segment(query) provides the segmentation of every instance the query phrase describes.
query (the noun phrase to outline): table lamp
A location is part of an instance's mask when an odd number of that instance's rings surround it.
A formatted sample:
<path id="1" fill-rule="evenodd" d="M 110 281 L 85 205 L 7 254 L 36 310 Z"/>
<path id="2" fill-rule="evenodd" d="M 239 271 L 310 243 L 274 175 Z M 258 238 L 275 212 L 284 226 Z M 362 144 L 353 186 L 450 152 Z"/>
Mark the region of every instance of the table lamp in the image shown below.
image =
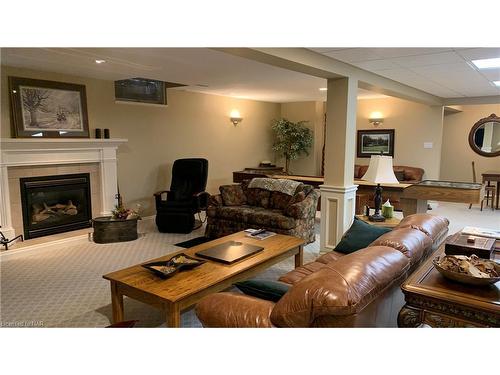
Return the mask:
<path id="1" fill-rule="evenodd" d="M 375 210 L 375 214 L 369 216 L 369 221 L 382 222 L 386 220 L 380 213 L 382 198 L 381 194 L 382 192 L 381 183 L 399 183 L 393 171 L 393 167 L 392 156 L 372 155 L 370 161 L 368 168 L 362 179 L 376 184 L 374 200 Z"/>

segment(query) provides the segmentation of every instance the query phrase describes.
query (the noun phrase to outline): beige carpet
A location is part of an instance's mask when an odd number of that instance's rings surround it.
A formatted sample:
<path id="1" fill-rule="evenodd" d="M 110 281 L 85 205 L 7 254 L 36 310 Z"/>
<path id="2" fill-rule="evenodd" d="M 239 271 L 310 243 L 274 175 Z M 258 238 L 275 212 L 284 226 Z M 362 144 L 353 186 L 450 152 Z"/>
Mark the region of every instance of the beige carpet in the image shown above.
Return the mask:
<path id="1" fill-rule="evenodd" d="M 111 315 L 109 282 L 101 278 L 103 274 L 179 250 L 181 250 L 173 244 L 203 235 L 203 228 L 188 235 L 170 234 L 162 234 L 157 231 L 152 221 L 143 221 L 139 231 L 145 233 L 138 240 L 126 243 L 99 245 L 83 240 L 66 245 L 58 245 L 53 248 L 21 253 L 2 261 L 0 265 L 1 278 L 0 299 L 0 319 L 2 326 L 89 327 L 103 327 L 109 324 Z M 450 233 L 456 232 L 467 225 L 472 225 L 500 229 L 500 211 L 485 210 L 481 212 L 477 206 L 470 210 L 463 204 L 441 203 L 428 212 L 450 218 Z M 125 319 L 139 319 L 139 327 L 157 327 L 163 325 L 163 318 L 159 311 L 147 305 L 125 298 Z M 292 258 L 266 270 L 261 277 L 275 280 L 282 274 L 294 268 Z M 189 310 L 182 314 L 182 327 L 200 327 L 193 310 Z M 315 259 L 319 251 L 319 235 L 315 242 L 305 247 L 305 262 Z M 319 221 L 317 221 L 316 229 L 318 234 Z"/>
<path id="2" fill-rule="evenodd" d="M 1 279 L 1 302 L 0 319 L 2 327 L 15 326 L 72 327 L 103 327 L 110 324 L 111 312 L 109 282 L 101 278 L 104 274 L 182 249 L 173 245 L 204 234 L 202 228 L 187 235 L 179 234 L 164 234 L 157 231 L 152 221 L 145 222 L 138 229 L 143 233 L 137 241 L 100 245 L 84 240 L 73 242 L 69 245 L 58 245 L 53 248 L 30 251 L 6 258 L 0 263 Z M 125 297 L 125 319 L 137 319 L 139 327 L 158 327 L 164 325 L 162 314 L 157 309 Z M 262 274 L 263 278 L 276 279 L 282 274 L 294 268 L 293 258 L 274 266 Z M 201 327 L 192 309 L 182 313 L 181 327 Z M 313 260 L 319 251 L 319 239 L 316 242 L 305 247 L 305 261 Z"/>

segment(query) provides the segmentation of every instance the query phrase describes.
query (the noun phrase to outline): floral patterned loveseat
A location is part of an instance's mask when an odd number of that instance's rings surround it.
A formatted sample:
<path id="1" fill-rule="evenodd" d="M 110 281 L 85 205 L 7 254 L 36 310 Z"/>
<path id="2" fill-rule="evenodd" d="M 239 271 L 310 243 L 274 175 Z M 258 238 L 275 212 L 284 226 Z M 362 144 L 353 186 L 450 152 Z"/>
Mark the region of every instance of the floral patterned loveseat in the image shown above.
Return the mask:
<path id="1" fill-rule="evenodd" d="M 309 243 L 315 241 L 314 227 L 316 208 L 320 194 L 312 186 L 285 179 L 256 178 L 239 184 L 219 186 L 220 194 L 211 196 L 209 200 L 207 211 L 207 224 L 205 234 L 207 238 L 217 238 L 250 228 L 264 228 L 273 232 L 295 236 L 302 238 Z"/>

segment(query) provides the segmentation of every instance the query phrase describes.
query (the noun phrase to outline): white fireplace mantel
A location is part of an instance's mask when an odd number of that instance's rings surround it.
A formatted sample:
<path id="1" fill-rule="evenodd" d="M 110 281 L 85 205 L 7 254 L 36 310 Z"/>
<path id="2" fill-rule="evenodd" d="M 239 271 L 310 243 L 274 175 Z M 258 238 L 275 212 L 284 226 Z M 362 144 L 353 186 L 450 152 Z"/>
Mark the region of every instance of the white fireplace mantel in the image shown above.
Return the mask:
<path id="1" fill-rule="evenodd" d="M 100 167 L 101 183 L 101 200 L 102 204 L 101 215 L 109 215 L 115 204 L 115 195 L 117 191 L 117 164 L 116 151 L 119 146 L 127 142 L 127 139 L 98 139 L 62 138 L 52 139 L 40 138 L 36 139 L 32 138 L 1 138 L 0 143 L 0 222 L 3 232 L 8 238 L 16 235 L 12 226 L 9 187 L 9 167 L 49 165 L 60 165 L 80 163 L 98 163 Z"/>

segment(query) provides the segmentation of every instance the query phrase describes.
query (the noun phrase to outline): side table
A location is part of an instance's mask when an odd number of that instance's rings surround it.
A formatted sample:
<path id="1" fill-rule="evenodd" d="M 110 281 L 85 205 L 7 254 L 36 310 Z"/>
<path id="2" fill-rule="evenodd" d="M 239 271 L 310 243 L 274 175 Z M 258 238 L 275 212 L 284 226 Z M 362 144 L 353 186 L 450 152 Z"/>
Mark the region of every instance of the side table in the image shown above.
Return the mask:
<path id="1" fill-rule="evenodd" d="M 500 327 L 500 281 L 492 286 L 482 287 L 470 286 L 447 280 L 433 267 L 432 258 L 444 252 L 444 244 L 406 280 L 401 287 L 404 294 L 406 303 L 398 314 L 398 327 L 417 327 L 423 323 L 432 327 Z M 494 257 L 496 261 L 500 260 L 500 254 L 497 250 Z"/>
<path id="2" fill-rule="evenodd" d="M 387 219 L 383 222 L 377 222 L 369 221 L 369 220 L 368 216 L 362 215 L 356 215 L 357 218 L 363 221 L 372 225 L 383 227 L 393 228 L 397 226 L 400 222 L 401 220 L 397 218 L 393 217 L 394 218 Z"/>

